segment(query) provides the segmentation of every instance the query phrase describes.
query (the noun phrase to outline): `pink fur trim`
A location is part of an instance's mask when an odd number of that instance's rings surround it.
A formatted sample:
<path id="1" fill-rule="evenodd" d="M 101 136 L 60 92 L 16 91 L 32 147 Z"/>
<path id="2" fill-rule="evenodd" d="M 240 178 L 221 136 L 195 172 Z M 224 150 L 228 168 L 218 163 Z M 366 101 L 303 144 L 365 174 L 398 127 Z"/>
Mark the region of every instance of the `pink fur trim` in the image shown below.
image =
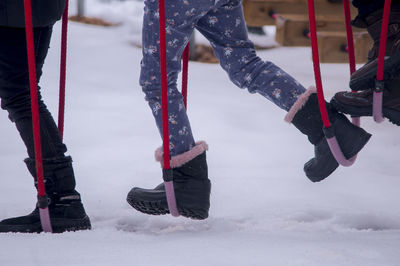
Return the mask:
<path id="1" fill-rule="evenodd" d="M 181 166 L 200 155 L 201 154 L 207 150 L 208 150 L 208 144 L 204 141 L 198 141 L 200 142 L 196 142 L 194 147 L 190 150 L 184 153 L 174 156 L 171 157 L 171 161 L 170 162 L 171 168 L 176 168 Z M 163 149 L 164 148 L 160 147 L 156 149 L 155 153 L 155 157 L 156 161 L 160 162 L 162 167 L 163 167 Z"/>
<path id="2" fill-rule="evenodd" d="M 300 95 L 296 102 L 295 102 L 286 115 L 284 119 L 286 122 L 291 123 L 291 122 L 298 111 L 304 106 L 311 94 L 316 93 L 316 89 L 314 86 L 310 86 L 302 95 Z"/>

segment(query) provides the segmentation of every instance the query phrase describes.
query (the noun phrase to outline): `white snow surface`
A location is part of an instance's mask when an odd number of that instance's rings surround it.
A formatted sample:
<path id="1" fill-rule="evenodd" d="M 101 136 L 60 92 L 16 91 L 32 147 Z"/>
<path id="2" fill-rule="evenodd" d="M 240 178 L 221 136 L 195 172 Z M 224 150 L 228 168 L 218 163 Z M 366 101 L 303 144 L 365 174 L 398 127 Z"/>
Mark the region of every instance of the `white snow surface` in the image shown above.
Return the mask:
<path id="1" fill-rule="evenodd" d="M 374 135 L 351 168 L 340 167 L 322 183 L 311 183 L 305 176 L 302 169 L 304 163 L 313 156 L 313 148 L 302 134 L 282 120 L 286 113 L 259 95 L 253 95 L 234 86 L 219 66 L 191 62 L 189 68 L 189 89 L 188 112 L 195 138 L 207 141 L 210 147 L 208 154 L 209 175 L 212 185 L 210 217 L 204 222 L 166 216 L 148 216 L 135 211 L 125 201 L 126 195 L 133 186 L 153 187 L 161 181 L 161 169 L 154 159 L 154 151 L 161 143 L 153 118 L 138 84 L 141 54 L 141 50 L 130 45 L 131 25 L 127 23 L 117 27 L 109 28 L 69 23 L 69 42 L 65 142 L 74 160 L 77 186 L 93 225 L 93 230 L 58 234 L 19 234 L 9 233 L 0 235 L 0 265 L 82 266 L 115 265 L 204 265 L 339 266 L 400 266 L 400 159 L 400 129 L 386 121 L 381 124 L 374 123 L 371 118 L 362 118 L 362 126 Z M 0 191 L 0 219 L 29 213 L 34 207 L 36 194 L 32 180 L 22 161 L 26 156 L 26 150 L 14 126 L 4 111 L 0 113 L 1 134 L 0 171 L 2 179 Z M 261 58 L 275 62 L 306 86 L 314 84 L 310 48 L 281 48 L 258 52 Z M 53 115 L 57 115 L 58 94 L 60 22 L 54 27 L 54 35 L 41 82 L 43 95 Z M 335 92 L 348 89 L 349 70 L 347 64 L 322 64 L 322 71 L 326 99 L 330 99 Z M 132 2 L 137 9 L 141 2 Z"/>

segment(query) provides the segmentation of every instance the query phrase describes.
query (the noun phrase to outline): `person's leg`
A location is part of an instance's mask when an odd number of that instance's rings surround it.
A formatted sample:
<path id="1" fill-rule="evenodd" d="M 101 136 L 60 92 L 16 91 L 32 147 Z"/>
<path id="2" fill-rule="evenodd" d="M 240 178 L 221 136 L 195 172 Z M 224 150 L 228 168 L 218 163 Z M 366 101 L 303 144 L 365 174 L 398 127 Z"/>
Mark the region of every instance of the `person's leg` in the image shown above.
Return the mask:
<path id="1" fill-rule="evenodd" d="M 318 106 L 316 95 L 313 90 L 306 91 L 304 87 L 291 76 L 271 62 L 264 62 L 257 56 L 252 43 L 248 40 L 241 2 L 240 0 L 219 1 L 219 6 L 200 19 L 196 28 L 208 38 L 221 65 L 228 74 L 233 83 L 242 88 L 247 88 L 250 93 L 258 93 L 270 100 L 279 107 L 289 112 L 286 120 L 293 123 L 301 132 L 307 135 L 311 143 L 316 146 L 316 156 L 305 165 L 306 175 L 313 181 L 320 181 L 332 173 L 339 166 L 330 152 L 324 137 L 322 121 Z M 361 129 L 352 125 L 344 116 L 330 110 L 328 106 L 331 122 L 337 128 L 337 137 L 346 157 L 351 158 L 360 150 L 368 140 L 370 135 Z"/>
<path id="2" fill-rule="evenodd" d="M 1 69 L 0 76 L 0 88 L 1 108 L 8 111 L 10 120 L 15 123 L 20 135 L 26 146 L 29 157 L 34 159 L 34 148 L 32 132 L 31 106 L 30 101 L 29 79 L 26 52 L 25 29 L 8 28 L 4 27 L 0 29 L 2 35 L 2 39 L 0 43 L 0 65 Z M 42 145 L 43 149 L 43 158 L 63 157 L 66 150 L 66 146 L 62 143 L 60 135 L 52 117 L 42 99 L 39 91 L 38 95 L 39 99 L 39 107 L 41 131 L 41 135 L 43 135 Z M 51 27 L 45 28 L 35 28 L 34 32 L 35 36 L 35 51 L 37 75 L 38 83 L 41 77 L 43 64 L 46 56 L 51 36 Z"/>
<path id="3" fill-rule="evenodd" d="M 198 0 L 185 4 L 177 0 L 171 0 L 166 3 L 166 36 L 167 58 L 168 97 L 169 137 L 171 160 L 171 166 L 173 170 L 174 184 L 178 210 L 183 216 L 195 219 L 204 219 L 208 217 L 210 190 L 210 182 L 208 178 L 205 151 L 209 148 L 205 142 L 195 143 L 189 122 L 183 102 L 182 95 L 177 88 L 177 80 L 178 74 L 181 69 L 181 59 L 183 51 L 193 32 L 196 21 L 214 5 L 214 0 Z M 143 57 L 141 64 L 140 84 L 151 109 L 161 136 L 162 136 L 162 120 L 160 66 L 159 35 L 158 1 L 145 1 L 145 5 L 143 21 L 142 45 Z M 128 193 L 127 200 L 130 205 L 139 211 L 148 214 L 165 214 L 169 212 L 166 200 L 164 187 L 162 184 L 153 189 L 144 189 L 135 187 Z M 156 158 L 162 165 L 162 149 L 158 149 Z"/>
<path id="4" fill-rule="evenodd" d="M 50 200 L 49 209 L 54 231 L 58 232 L 70 230 L 90 229 L 90 222 L 82 206 L 79 193 L 75 189 L 75 180 L 71 157 L 63 155 L 67 150 L 62 140 L 54 120 L 40 96 L 39 91 L 39 105 L 40 127 L 43 163 L 46 192 Z M 10 120 L 14 122 L 27 149 L 28 157 L 25 161 L 30 172 L 36 181 L 36 173 L 31 109 L 28 67 L 26 50 L 25 29 L 0 27 L 0 88 L 1 108 L 8 111 Z M 0 221 L 0 232 L 16 231 L 21 232 L 33 232 L 42 231 L 37 208 L 29 215 Z M 52 30 L 52 26 L 34 29 L 34 41 L 37 78 L 39 83 L 42 72 L 42 68 L 48 51 Z"/>
<path id="5" fill-rule="evenodd" d="M 352 4 L 358 11 L 358 17 L 359 19 L 363 19 L 367 16 L 375 11 L 380 9 L 383 8 L 385 0 L 353 0 L 352 3 Z M 391 1 L 394 2 L 396 1 Z"/>
<path id="6" fill-rule="evenodd" d="M 178 155 L 191 149 L 195 144 L 190 125 L 184 106 L 182 96 L 177 87 L 177 80 L 178 74 L 181 70 L 181 59 L 183 51 L 193 32 L 196 21 L 200 18 L 202 13 L 210 9 L 213 5 L 214 1 L 210 0 L 201 0 L 187 4 L 174 0 L 166 4 L 166 28 L 168 88 L 168 100 L 170 143 L 170 148 L 171 156 Z M 141 63 L 141 67 L 140 84 L 156 121 L 157 128 L 162 136 L 161 85 L 159 39 L 158 1 L 145 1 L 142 36 L 143 56 Z"/>
<path id="7" fill-rule="evenodd" d="M 368 58 L 367 63 L 352 74 L 350 81 L 350 88 L 357 91 L 362 90 L 367 90 L 373 88 L 375 84 L 377 69 L 377 64 L 379 51 L 383 14 L 384 0 L 372 1 L 366 1 L 356 0 L 352 3 L 358 10 L 358 14 L 352 22 L 353 26 L 367 29 L 370 36 L 373 41 L 373 45 L 368 54 Z M 386 42 L 385 57 L 386 55 L 385 64 L 384 79 L 388 80 L 399 77 L 400 67 L 400 0 L 395 1 L 391 1 L 391 10 L 389 20 L 388 32 Z"/>
<path id="8" fill-rule="evenodd" d="M 334 107 L 341 112 L 355 116 L 372 116 L 373 95 L 375 84 L 377 69 L 377 59 L 379 50 L 383 11 L 384 0 L 374 1 L 368 1 L 354 0 L 353 4 L 358 10 L 358 15 L 352 22 L 355 26 L 367 29 L 370 36 L 374 42 L 368 56 L 368 62 L 352 74 L 350 81 L 350 88 L 362 92 L 357 93 L 353 93 L 349 91 L 344 91 L 336 93 L 331 102 Z M 386 56 L 384 70 L 383 107 L 382 105 L 383 116 L 396 125 L 400 125 L 400 87 L 399 89 L 400 72 L 400 1 L 392 1 L 387 40 L 387 44 L 385 52 Z"/>
<path id="9" fill-rule="evenodd" d="M 211 11 L 197 23 L 196 28 L 209 40 L 222 67 L 228 74 L 231 81 L 240 88 L 247 88 L 250 93 L 257 93 L 268 99 L 275 103 L 279 107 L 288 111 L 300 95 L 304 93 L 306 89 L 291 76 L 272 62 L 265 62 L 257 56 L 253 43 L 249 40 L 243 15 L 242 5 L 240 0 L 219 1 L 219 7 Z"/>
<path id="10" fill-rule="evenodd" d="M 336 93 L 334 97 L 331 100 L 331 104 L 334 108 L 343 113 L 349 114 L 356 117 L 371 116 L 373 115 L 373 97 L 374 89 L 370 89 L 361 91 L 361 92 L 354 93 L 350 91 L 344 91 Z M 385 82 L 385 86 L 383 92 L 382 115 L 395 125 L 400 126 L 400 78 L 396 78 Z"/>

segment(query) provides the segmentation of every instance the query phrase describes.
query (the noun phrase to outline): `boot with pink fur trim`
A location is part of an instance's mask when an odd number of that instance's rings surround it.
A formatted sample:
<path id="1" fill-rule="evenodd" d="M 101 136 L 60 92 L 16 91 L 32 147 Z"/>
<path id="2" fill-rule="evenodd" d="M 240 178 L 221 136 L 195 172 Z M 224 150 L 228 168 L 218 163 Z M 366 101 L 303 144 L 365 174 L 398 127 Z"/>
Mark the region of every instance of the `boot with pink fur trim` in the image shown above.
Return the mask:
<path id="1" fill-rule="evenodd" d="M 332 154 L 324 135 L 323 128 L 323 124 L 318 104 L 316 89 L 312 86 L 302 95 L 299 98 L 289 111 L 285 119 L 287 122 L 291 123 L 304 134 L 308 137 L 309 141 L 314 145 L 314 158 L 310 159 L 304 166 L 304 170 L 308 178 L 314 182 L 318 182 L 329 176 L 339 166 Z M 326 104 L 329 117 L 333 131 L 345 157 L 349 159 L 356 155 L 364 146 L 368 141 L 371 135 L 361 128 L 354 125 L 342 114 L 333 109 L 327 102 Z"/>
<path id="2" fill-rule="evenodd" d="M 206 151 L 209 148 L 205 142 L 197 142 L 195 147 L 189 151 L 171 158 L 171 166 L 173 173 L 173 180 L 177 205 L 180 215 L 189 218 L 200 220 L 207 218 L 210 206 L 210 201 L 211 183 L 208 177 L 208 171 L 206 159 Z M 153 215 L 161 215 L 169 213 L 164 184 L 164 182 L 153 189 L 146 189 L 135 187 L 128 193 L 127 200 L 130 205 L 137 210 L 143 213 Z M 163 156 L 162 149 L 158 148 L 155 154 L 156 160 L 163 164 Z"/>

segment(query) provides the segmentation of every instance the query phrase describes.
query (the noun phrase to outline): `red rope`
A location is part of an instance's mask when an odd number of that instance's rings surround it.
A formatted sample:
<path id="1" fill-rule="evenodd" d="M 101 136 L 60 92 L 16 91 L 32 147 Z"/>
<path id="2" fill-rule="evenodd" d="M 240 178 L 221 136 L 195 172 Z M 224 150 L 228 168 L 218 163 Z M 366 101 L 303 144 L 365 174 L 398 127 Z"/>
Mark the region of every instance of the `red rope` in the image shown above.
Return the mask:
<path id="1" fill-rule="evenodd" d="M 330 124 L 324 98 L 321 78 L 318 49 L 318 43 L 316 33 L 315 8 L 313 0 L 308 0 L 310 31 L 311 39 L 312 53 L 314 69 L 318 100 L 322 119 L 325 128 L 330 127 Z"/>
<path id="2" fill-rule="evenodd" d="M 170 169 L 170 165 L 169 136 L 169 128 L 168 105 L 168 98 L 167 77 L 166 46 L 166 40 L 165 9 L 165 5 L 164 1 L 160 0 L 159 3 L 159 27 L 160 49 L 160 62 L 161 78 L 162 106 L 163 142 L 163 148 L 164 152 L 163 156 L 164 162 L 164 169 L 166 170 Z"/>
<path id="3" fill-rule="evenodd" d="M 351 75 L 355 72 L 356 68 L 355 61 L 354 44 L 353 35 L 351 24 L 351 17 L 349 0 L 343 0 L 343 4 L 344 10 L 346 29 L 347 39 L 347 48 L 349 59 L 350 75 Z"/>
<path id="4" fill-rule="evenodd" d="M 383 16 L 382 26 L 381 30 L 380 43 L 378 59 L 377 74 L 377 80 L 379 81 L 383 80 L 384 66 L 384 59 L 385 55 L 386 43 L 388 28 L 390 12 L 391 4 L 391 0 L 385 0 Z"/>
<path id="5" fill-rule="evenodd" d="M 39 113 L 38 100 L 37 81 L 36 76 L 35 57 L 33 39 L 33 28 L 32 21 L 31 0 L 24 0 L 25 21 L 26 25 L 26 32 L 27 52 L 29 73 L 31 104 L 33 131 L 34 140 L 35 156 L 36 171 L 38 186 L 38 195 L 42 197 L 46 195 L 45 190 L 44 182 L 43 167 L 41 145 L 40 132 Z"/>
<path id="6" fill-rule="evenodd" d="M 61 43 L 61 47 L 60 70 L 60 81 L 59 104 L 58 123 L 58 127 L 62 140 L 63 138 L 64 124 L 65 102 L 65 96 L 66 74 L 66 65 L 67 43 L 67 38 L 68 16 L 68 5 L 70 1 L 66 0 L 65 5 L 65 9 L 62 18 L 62 24 Z"/>
<path id="7" fill-rule="evenodd" d="M 187 109 L 187 97 L 188 79 L 188 67 L 189 55 L 189 51 L 190 43 L 188 43 L 184 50 L 182 59 L 183 63 L 182 72 L 182 94 L 185 108 Z"/>
<path id="8" fill-rule="evenodd" d="M 345 20 L 347 39 L 347 47 L 346 49 L 348 53 L 349 58 L 350 76 L 356 71 L 354 44 L 353 33 L 351 25 L 351 17 L 349 0 L 343 0 L 343 4 L 344 10 Z M 360 117 L 352 117 L 352 123 L 358 126 L 360 126 Z M 352 92 L 357 92 L 354 90 L 352 90 Z"/>

